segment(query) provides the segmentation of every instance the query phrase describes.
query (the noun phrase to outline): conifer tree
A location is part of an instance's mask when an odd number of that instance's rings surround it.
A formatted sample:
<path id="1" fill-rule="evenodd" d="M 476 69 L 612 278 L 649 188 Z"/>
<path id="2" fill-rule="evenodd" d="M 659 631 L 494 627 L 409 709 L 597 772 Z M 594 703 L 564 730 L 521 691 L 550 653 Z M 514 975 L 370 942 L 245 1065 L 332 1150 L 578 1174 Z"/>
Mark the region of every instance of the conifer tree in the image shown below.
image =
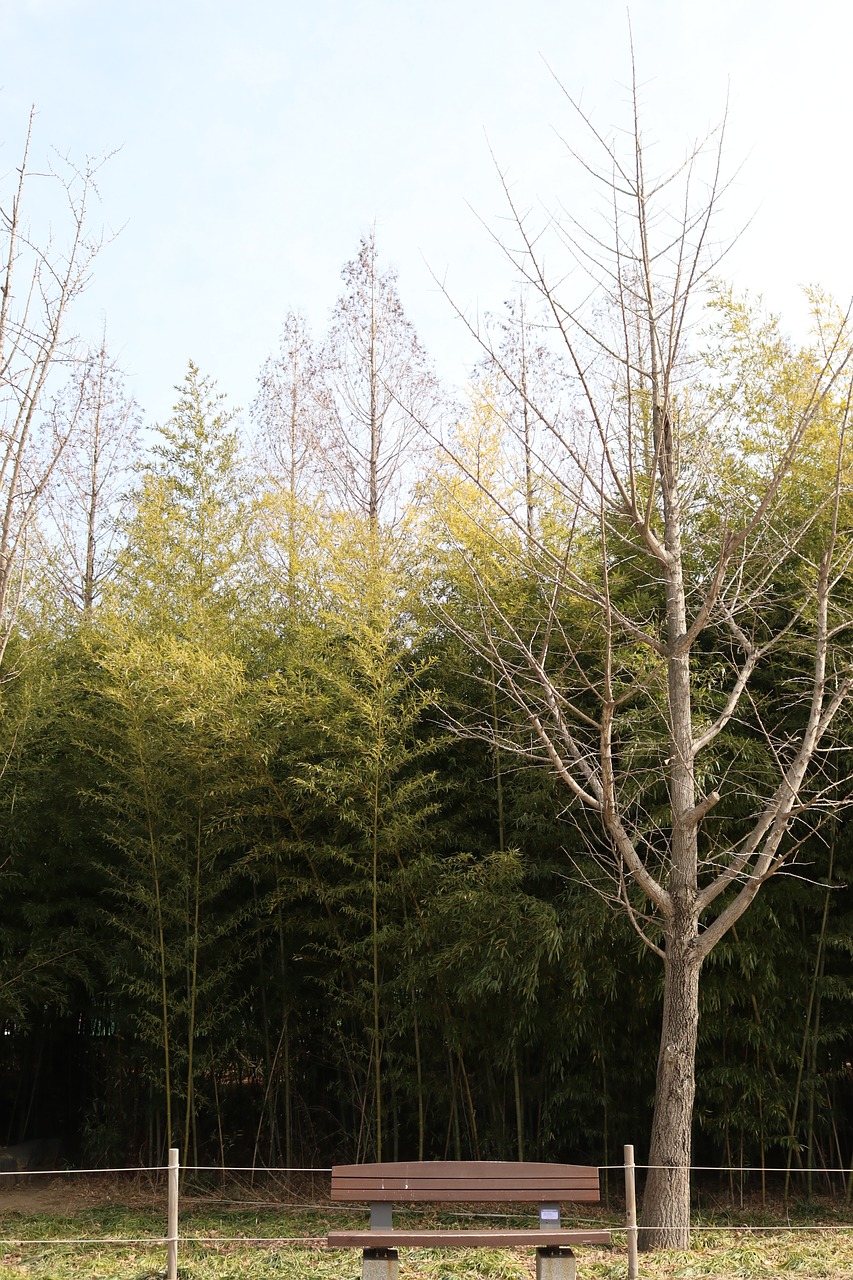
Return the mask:
<path id="1" fill-rule="evenodd" d="M 226 397 L 191 361 L 171 418 L 157 428 L 159 438 L 151 449 L 151 460 L 141 471 L 135 511 L 127 526 L 127 547 L 120 561 L 116 597 L 144 629 L 199 641 L 213 629 L 232 638 L 236 633 L 239 592 L 243 582 L 250 518 L 234 413 L 226 405 Z"/>
<path id="2" fill-rule="evenodd" d="M 344 289 L 333 311 L 322 359 L 326 462 L 331 487 L 339 503 L 376 526 L 381 520 L 393 522 L 400 516 L 403 497 L 412 491 L 423 438 L 423 424 L 430 420 L 437 400 L 437 387 L 424 350 L 402 306 L 393 269 L 381 270 L 374 227 L 361 238 L 357 255 L 341 270 Z"/>
<path id="3" fill-rule="evenodd" d="M 130 466 L 138 447 L 141 414 L 135 401 L 125 390 L 121 373 L 108 353 L 105 332 L 98 347 L 91 349 L 54 407 L 57 420 L 72 428 L 45 494 L 45 517 L 40 524 L 47 576 L 62 596 L 85 613 L 90 613 L 116 569 L 120 543 L 120 528 L 125 517 L 130 488 Z"/>

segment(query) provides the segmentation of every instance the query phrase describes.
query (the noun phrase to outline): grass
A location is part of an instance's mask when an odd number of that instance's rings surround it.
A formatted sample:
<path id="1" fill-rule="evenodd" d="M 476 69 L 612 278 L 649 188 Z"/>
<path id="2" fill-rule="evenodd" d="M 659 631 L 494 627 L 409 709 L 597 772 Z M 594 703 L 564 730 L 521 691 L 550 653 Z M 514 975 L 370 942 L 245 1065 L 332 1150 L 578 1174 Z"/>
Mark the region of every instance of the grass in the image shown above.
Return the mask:
<path id="1" fill-rule="evenodd" d="M 109 1184 L 82 1197 L 70 1179 L 52 1179 L 51 1196 L 4 1195 L 0 1188 L 0 1280 L 152 1280 L 165 1274 L 165 1192 L 163 1188 Z M 179 1272 L 187 1280 L 361 1280 L 359 1251 L 330 1251 L 318 1243 L 284 1243 L 295 1238 L 323 1238 L 330 1226 L 364 1220 L 304 1195 L 302 1203 L 283 1204 L 273 1196 L 245 1186 L 224 1193 L 186 1195 L 181 1206 Z M 853 1227 L 853 1211 L 838 1201 L 794 1207 L 776 1204 L 707 1210 L 698 1215 L 690 1251 L 641 1254 L 641 1280 L 700 1280 L 712 1277 L 740 1280 L 795 1277 L 805 1280 L 849 1280 L 853 1275 Z M 532 1250 L 410 1250 L 401 1252 L 400 1280 L 533 1280 L 535 1265 Z M 621 1280 L 628 1275 L 624 1232 L 615 1231 L 613 1248 L 577 1247 L 579 1280 Z M 603 1215 L 594 1225 L 618 1222 L 618 1214 Z M 125 1243 L 100 1243 L 107 1236 Z M 766 1229 L 746 1232 L 744 1224 Z"/>

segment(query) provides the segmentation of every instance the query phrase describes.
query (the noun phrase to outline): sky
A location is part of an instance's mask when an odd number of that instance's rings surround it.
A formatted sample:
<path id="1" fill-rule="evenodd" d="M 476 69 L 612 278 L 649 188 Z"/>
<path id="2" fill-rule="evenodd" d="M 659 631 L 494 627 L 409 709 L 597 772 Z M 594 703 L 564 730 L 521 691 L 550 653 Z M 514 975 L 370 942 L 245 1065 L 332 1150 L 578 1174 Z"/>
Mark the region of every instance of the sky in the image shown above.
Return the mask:
<path id="1" fill-rule="evenodd" d="M 355 254 L 360 235 L 375 223 L 381 262 L 397 267 L 403 304 L 443 378 L 463 384 L 475 353 L 438 282 L 467 313 L 498 308 L 513 291 L 513 273 L 494 243 L 507 227 L 499 170 L 525 208 L 562 206 L 583 224 L 597 199 L 566 149 L 589 143 L 561 85 L 605 133 L 629 124 L 630 21 L 643 109 L 643 133 L 653 163 L 679 157 L 728 111 L 723 163 L 731 181 L 718 211 L 718 239 L 738 239 L 719 269 L 738 288 L 760 293 L 794 333 L 803 323 L 802 285 L 820 284 L 846 305 L 852 295 L 849 55 L 853 42 L 853 7 L 841 0 L 717 0 L 714 6 L 675 0 L 609 0 L 233 0 L 0 0 L 0 190 L 5 201 L 32 103 L 36 105 L 36 156 L 112 154 L 99 173 L 96 219 L 107 238 L 71 323 L 86 341 L 98 338 L 102 326 L 150 425 L 167 417 L 190 358 L 245 410 L 289 308 L 303 310 L 319 335 L 340 290 L 340 267 Z"/>

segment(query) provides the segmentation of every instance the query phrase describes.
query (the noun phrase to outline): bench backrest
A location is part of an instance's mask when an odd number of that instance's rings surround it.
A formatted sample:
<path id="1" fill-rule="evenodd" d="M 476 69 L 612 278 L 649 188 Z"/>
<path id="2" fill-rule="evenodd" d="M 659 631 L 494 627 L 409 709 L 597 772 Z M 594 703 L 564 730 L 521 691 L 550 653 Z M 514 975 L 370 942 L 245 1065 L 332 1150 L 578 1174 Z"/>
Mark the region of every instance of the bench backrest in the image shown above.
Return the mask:
<path id="1" fill-rule="evenodd" d="M 360 1201 L 396 1203 L 435 1202 L 449 1203 L 454 1202 L 492 1203 L 497 1202 L 596 1202 L 600 1200 L 598 1167 L 532 1162 L 471 1161 L 419 1161 L 404 1163 L 384 1163 L 335 1166 L 332 1170 L 331 1200 L 336 1201 Z"/>

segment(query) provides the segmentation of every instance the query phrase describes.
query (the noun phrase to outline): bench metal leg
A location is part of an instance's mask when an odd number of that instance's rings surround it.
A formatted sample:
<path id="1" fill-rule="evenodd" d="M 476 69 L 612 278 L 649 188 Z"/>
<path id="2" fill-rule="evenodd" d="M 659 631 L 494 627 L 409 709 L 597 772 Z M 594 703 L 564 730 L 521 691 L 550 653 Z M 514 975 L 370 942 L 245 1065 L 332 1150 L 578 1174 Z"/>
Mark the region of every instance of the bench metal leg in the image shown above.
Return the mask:
<path id="1" fill-rule="evenodd" d="M 574 1252 L 568 1247 L 549 1247 L 537 1248 L 536 1255 L 536 1280 L 576 1280 L 576 1264 Z"/>
<path id="2" fill-rule="evenodd" d="M 362 1259 L 362 1280 L 399 1280 L 399 1273 L 398 1250 L 390 1248 L 364 1248 Z"/>

